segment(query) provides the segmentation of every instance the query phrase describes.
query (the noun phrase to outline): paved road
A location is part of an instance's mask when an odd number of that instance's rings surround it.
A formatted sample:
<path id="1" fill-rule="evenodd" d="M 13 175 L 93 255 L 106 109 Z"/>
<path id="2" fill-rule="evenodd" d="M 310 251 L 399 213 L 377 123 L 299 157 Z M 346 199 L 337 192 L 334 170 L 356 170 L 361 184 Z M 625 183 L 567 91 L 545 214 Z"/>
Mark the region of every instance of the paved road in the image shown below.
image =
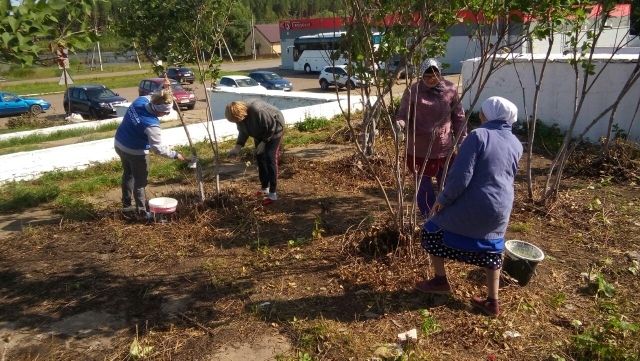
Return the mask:
<path id="1" fill-rule="evenodd" d="M 280 59 L 265 59 L 267 60 L 246 61 L 231 63 L 224 63 L 222 67 L 225 71 L 248 71 L 260 69 L 273 70 L 292 81 L 295 90 L 301 91 L 322 92 L 319 87 L 317 74 L 307 74 L 279 69 Z M 193 85 L 184 85 L 194 91 L 198 99 L 194 110 L 187 110 L 182 113 L 188 121 L 194 121 L 206 119 L 205 106 L 205 99 L 204 88 L 199 84 L 194 83 Z M 43 115 L 50 119 L 59 119 L 64 116 L 63 99 L 63 94 L 49 94 L 41 97 L 52 103 L 52 107 Z M 134 100 L 138 96 L 137 87 L 112 89 L 117 93 L 130 101 Z M 145 76 L 139 75 L 140 80 Z"/>

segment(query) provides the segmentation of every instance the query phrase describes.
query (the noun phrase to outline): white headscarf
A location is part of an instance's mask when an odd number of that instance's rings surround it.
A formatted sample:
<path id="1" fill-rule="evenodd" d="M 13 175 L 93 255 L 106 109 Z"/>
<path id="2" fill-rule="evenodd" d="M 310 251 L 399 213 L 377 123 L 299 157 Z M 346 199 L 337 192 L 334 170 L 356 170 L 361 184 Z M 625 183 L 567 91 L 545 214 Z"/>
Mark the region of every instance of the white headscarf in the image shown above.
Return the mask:
<path id="1" fill-rule="evenodd" d="M 432 58 L 427 58 L 429 59 L 424 60 L 421 64 L 419 76 L 422 77 L 427 69 L 431 67 L 435 68 L 440 74 L 441 68 L 440 64 L 437 60 Z"/>
<path id="2" fill-rule="evenodd" d="M 510 126 L 517 121 L 517 108 L 515 104 L 508 100 L 504 98 L 498 96 L 494 96 L 489 98 L 483 102 L 481 106 L 481 110 L 485 117 L 486 117 L 487 121 L 498 120 L 506 121 Z"/>
<path id="3" fill-rule="evenodd" d="M 151 108 L 157 113 L 168 113 L 171 111 L 173 104 L 157 104 L 149 103 Z"/>

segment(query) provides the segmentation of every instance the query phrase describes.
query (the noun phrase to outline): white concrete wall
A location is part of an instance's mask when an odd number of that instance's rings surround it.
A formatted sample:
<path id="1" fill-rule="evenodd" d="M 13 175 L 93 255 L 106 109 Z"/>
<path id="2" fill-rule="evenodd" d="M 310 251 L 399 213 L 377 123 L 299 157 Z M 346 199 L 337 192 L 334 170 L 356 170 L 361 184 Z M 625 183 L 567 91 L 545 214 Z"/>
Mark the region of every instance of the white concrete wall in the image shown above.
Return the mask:
<path id="1" fill-rule="evenodd" d="M 258 93 L 245 91 L 241 88 L 220 88 L 209 91 L 211 108 L 213 112 L 213 119 L 224 119 L 224 111 L 227 104 L 233 101 L 244 101 L 252 99 L 260 99 L 269 103 L 281 110 L 304 107 L 336 101 L 336 93 L 315 93 L 291 91 L 292 92 L 286 92 L 279 90 L 263 90 Z M 346 102 L 346 95 L 339 98 Z"/>
<path id="2" fill-rule="evenodd" d="M 95 163 L 107 162 L 118 158 L 113 148 L 113 138 L 34 151 L 9 154 L 0 156 L 0 164 L 2 164 L 0 175 L 0 183 L 37 178 L 44 173 L 56 170 L 62 170 L 83 169 Z M 332 117 L 342 112 L 338 101 L 326 102 L 310 106 L 287 109 L 282 111 L 287 124 L 294 124 L 302 121 L 308 117 Z M 163 143 L 172 146 L 189 144 L 183 127 L 162 130 Z M 237 129 L 235 124 L 219 119 L 214 122 L 217 139 L 222 140 L 237 137 Z M 193 141 L 197 142 L 208 139 L 208 131 L 212 133 L 210 123 L 198 123 L 187 126 Z M 362 105 L 358 97 L 352 97 L 351 102 L 352 110 L 362 109 Z M 347 106 L 346 99 L 341 99 L 343 106 Z M 318 95 L 308 94 L 314 98 Z"/>
<path id="3" fill-rule="evenodd" d="M 477 39 L 473 38 L 471 39 L 467 36 L 452 36 L 447 43 L 445 54 L 442 58 L 438 58 L 438 60 L 449 65 L 450 66 L 443 71 L 446 73 L 460 73 L 462 66 L 462 62 L 467 59 L 477 57 L 480 49 Z"/>
<path id="4" fill-rule="evenodd" d="M 556 123 L 563 130 L 568 129 L 573 113 L 573 98 L 575 91 L 573 70 L 569 64 L 569 57 L 557 54 L 548 62 L 539 98 L 538 111 L 538 118 L 549 125 Z M 535 87 L 530 54 L 510 59 L 512 63 L 500 69 L 491 76 L 481 94 L 474 110 L 479 109 L 481 102 L 491 96 L 502 96 L 514 102 L 518 107 L 520 120 L 524 118 L 525 105 L 529 116 L 532 111 L 532 104 Z M 616 55 L 606 67 L 587 96 L 582 110 L 579 114 L 573 136 L 579 135 L 594 117 L 612 104 L 638 61 L 638 55 Z M 636 82 L 620 103 L 614 122 L 635 141 L 640 140 L 640 113 L 635 113 L 640 97 L 640 83 Z M 608 114 L 585 135 L 592 141 L 596 141 L 607 133 Z M 462 73 L 463 86 L 467 87 L 474 71 L 477 71 L 478 58 L 464 61 Z M 471 101 L 479 90 L 476 83 L 462 100 L 465 109 L 469 109 Z M 539 75 L 544 55 L 538 54 L 533 57 L 533 63 Z M 610 55 L 601 55 L 596 63 L 596 73 L 600 70 Z M 522 83 L 521 87 L 518 76 Z"/>

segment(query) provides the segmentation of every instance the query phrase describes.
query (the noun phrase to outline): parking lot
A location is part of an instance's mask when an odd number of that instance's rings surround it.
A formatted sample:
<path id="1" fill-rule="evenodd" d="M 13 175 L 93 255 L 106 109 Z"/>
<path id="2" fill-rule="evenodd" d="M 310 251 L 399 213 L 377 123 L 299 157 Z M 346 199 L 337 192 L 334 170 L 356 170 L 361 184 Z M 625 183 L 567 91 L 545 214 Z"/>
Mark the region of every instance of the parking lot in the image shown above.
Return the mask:
<path id="1" fill-rule="evenodd" d="M 248 61 L 223 64 L 223 70 L 227 72 L 239 71 L 237 73 L 245 73 L 252 70 L 270 70 L 275 72 L 288 79 L 292 82 L 295 91 L 301 91 L 319 93 L 336 92 L 333 87 L 328 90 L 322 90 L 319 85 L 317 73 L 308 74 L 296 71 L 279 69 L 280 59 L 266 59 L 268 60 Z M 204 89 L 201 84 L 195 83 L 191 85 L 186 84 L 185 87 L 194 91 L 198 99 L 194 110 L 187 110 L 183 111 L 183 115 L 188 122 L 193 122 L 200 121 L 206 118 L 205 97 Z M 45 117 L 52 119 L 59 119 L 65 115 L 63 104 L 63 94 L 52 94 L 42 96 L 45 100 L 49 101 L 52 105 L 51 109 L 46 112 Z M 138 95 L 138 91 L 137 87 L 111 89 L 128 100 L 133 101 Z M 394 94 L 400 95 L 406 86 L 404 81 L 399 81 L 394 88 Z M 346 94 L 346 89 L 342 89 L 339 93 Z M 76 84 L 81 84 L 83 83 L 80 79 Z M 140 76 L 141 81 L 144 76 Z"/>

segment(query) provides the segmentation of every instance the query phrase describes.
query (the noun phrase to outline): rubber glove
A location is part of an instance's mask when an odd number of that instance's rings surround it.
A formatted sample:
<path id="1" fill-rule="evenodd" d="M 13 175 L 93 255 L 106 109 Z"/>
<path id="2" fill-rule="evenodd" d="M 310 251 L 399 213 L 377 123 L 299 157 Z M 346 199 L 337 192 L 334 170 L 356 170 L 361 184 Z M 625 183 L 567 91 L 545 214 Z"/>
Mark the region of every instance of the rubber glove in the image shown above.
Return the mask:
<path id="1" fill-rule="evenodd" d="M 239 145 L 237 144 L 228 152 L 228 156 L 230 157 L 234 157 L 239 155 L 240 151 L 243 148 Z"/>
<path id="2" fill-rule="evenodd" d="M 265 152 L 266 144 L 263 140 L 256 145 L 255 152 L 256 155 L 260 155 L 264 153 Z"/>

